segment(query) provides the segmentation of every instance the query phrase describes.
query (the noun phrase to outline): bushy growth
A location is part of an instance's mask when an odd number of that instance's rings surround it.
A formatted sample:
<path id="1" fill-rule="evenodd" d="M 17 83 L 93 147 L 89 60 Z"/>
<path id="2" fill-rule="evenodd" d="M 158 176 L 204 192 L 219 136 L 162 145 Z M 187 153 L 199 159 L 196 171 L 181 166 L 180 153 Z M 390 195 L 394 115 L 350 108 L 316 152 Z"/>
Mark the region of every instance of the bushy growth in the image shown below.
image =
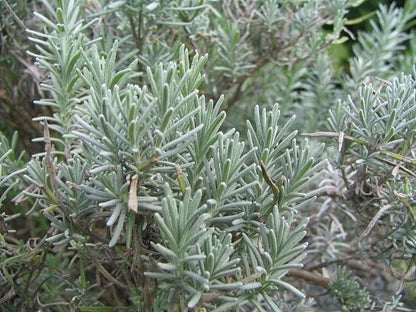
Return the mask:
<path id="1" fill-rule="evenodd" d="M 51 4 L 46 0 L 36 4 L 31 30 L 26 31 L 33 47 L 28 53 L 44 78 L 39 86 L 42 97 L 34 101 L 46 114 L 33 116 L 42 133 L 32 141 L 43 147 L 41 152 L 20 153 L 18 131 L 11 138 L 0 132 L 0 307 L 5 311 L 33 310 L 54 311 L 303 311 L 308 309 L 389 310 L 409 303 L 416 295 L 409 285 L 415 274 L 416 248 L 415 153 L 416 149 L 415 58 L 412 26 L 415 20 L 415 2 L 407 0 L 404 7 L 381 5 L 371 18 L 368 31 L 358 33 L 346 68 L 336 67 L 334 50 L 356 38 L 347 27 L 355 21 L 347 18 L 354 4 L 346 0 L 278 1 L 225 1 L 59 0 Z M 3 1 L 11 13 L 19 2 Z"/>

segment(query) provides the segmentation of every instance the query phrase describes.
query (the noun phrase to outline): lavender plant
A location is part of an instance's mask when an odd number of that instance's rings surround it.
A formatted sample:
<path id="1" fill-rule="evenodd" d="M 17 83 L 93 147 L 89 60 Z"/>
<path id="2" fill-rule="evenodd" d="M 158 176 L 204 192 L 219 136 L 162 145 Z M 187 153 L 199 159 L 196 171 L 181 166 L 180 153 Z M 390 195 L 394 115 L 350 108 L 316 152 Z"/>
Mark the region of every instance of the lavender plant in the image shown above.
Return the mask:
<path id="1" fill-rule="evenodd" d="M 347 0 L 273 1 L 105 1 L 59 0 L 54 3 L 42 1 L 43 9 L 33 15 L 42 28 L 27 30 L 36 49 L 29 52 L 46 77 L 41 86 L 44 97 L 35 103 L 54 112 L 34 118 L 44 134 L 34 140 L 44 148 L 27 159 L 17 151 L 18 137 L 0 136 L 0 231 L 0 303 L 7 311 L 40 309 L 46 311 L 109 311 L 116 308 L 136 311 L 291 311 L 323 307 L 322 288 L 327 290 L 332 304 L 354 310 L 385 309 L 407 303 L 399 298 L 376 297 L 375 277 L 393 285 L 396 295 L 405 288 L 415 269 L 415 107 L 415 73 L 399 74 L 397 69 L 414 63 L 414 54 L 403 49 L 411 42 L 408 28 L 414 20 L 411 1 L 403 8 L 380 6 L 366 33 L 360 33 L 347 71 L 337 75 L 329 49 L 349 39 L 347 13 L 353 4 Z M 18 236 L 24 214 L 32 223 L 31 238 L 25 242 Z M 372 267 L 393 272 L 374 276 Z"/>

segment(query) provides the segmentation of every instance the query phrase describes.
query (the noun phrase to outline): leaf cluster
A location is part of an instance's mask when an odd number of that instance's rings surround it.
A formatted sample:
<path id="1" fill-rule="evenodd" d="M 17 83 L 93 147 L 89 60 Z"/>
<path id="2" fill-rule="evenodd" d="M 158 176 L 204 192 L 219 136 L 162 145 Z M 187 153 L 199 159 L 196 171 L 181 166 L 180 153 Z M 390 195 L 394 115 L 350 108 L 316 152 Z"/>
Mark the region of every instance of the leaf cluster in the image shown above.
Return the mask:
<path id="1" fill-rule="evenodd" d="M 397 298 L 388 303 L 373 282 L 381 278 L 396 287 L 397 294 L 411 278 L 416 259 L 415 152 L 415 84 L 414 55 L 412 2 L 407 0 L 404 8 L 380 5 L 373 15 L 366 32 L 359 33 L 346 70 L 335 67 L 333 49 L 355 36 L 346 28 L 358 20 L 348 20 L 348 9 L 355 4 L 347 0 L 274 1 L 213 1 L 71 0 L 52 3 L 43 0 L 33 19 L 36 26 L 27 31 L 34 48 L 29 52 L 43 76 L 36 105 L 43 111 L 35 119 L 38 137 L 34 139 L 43 149 L 26 160 L 19 150 L 19 137 L 0 134 L 0 302 L 7 310 L 82 311 L 108 311 L 113 308 L 143 311 L 276 311 L 322 307 L 316 287 L 323 287 L 341 307 L 357 310 L 384 308 L 401 305 Z M 360 288 L 363 280 L 369 285 L 368 292 Z"/>

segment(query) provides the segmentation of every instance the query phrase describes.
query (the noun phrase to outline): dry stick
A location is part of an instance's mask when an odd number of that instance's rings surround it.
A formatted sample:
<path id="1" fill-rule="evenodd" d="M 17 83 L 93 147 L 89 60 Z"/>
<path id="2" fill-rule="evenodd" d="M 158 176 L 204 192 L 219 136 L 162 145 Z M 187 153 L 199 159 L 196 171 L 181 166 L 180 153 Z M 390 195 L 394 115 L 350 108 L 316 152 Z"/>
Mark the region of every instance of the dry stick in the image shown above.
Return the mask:
<path id="1" fill-rule="evenodd" d="M 348 257 L 336 259 L 334 259 L 319 263 L 305 268 L 304 270 L 308 271 L 309 272 L 324 268 L 325 268 L 333 264 L 339 264 L 339 263 L 343 264 L 347 262 L 351 259 L 353 259 L 353 257 L 352 256 L 348 256 Z"/>
<path id="2" fill-rule="evenodd" d="M 89 256 L 89 257 L 93 262 L 96 267 L 105 278 L 111 282 L 124 289 L 128 289 L 128 287 L 124 284 L 115 278 L 112 274 L 108 272 L 102 264 L 98 262 L 89 250 L 89 249 L 84 243 L 84 246 Z"/>
<path id="3" fill-rule="evenodd" d="M 344 163 L 345 155 L 347 148 L 349 145 L 346 139 L 345 141 L 344 138 L 345 132 L 340 132 L 338 139 L 339 161 L 340 165 Z M 352 185 L 351 186 L 348 180 L 348 177 L 345 166 L 341 166 L 340 170 L 341 170 L 342 177 L 344 181 L 345 187 L 349 190 L 351 189 Z M 346 135 L 350 135 L 351 132 L 352 122 L 348 121 L 347 124 Z"/>
<path id="4" fill-rule="evenodd" d="M 128 207 L 129 211 L 134 211 L 132 212 L 138 213 L 138 198 L 137 194 L 138 184 L 138 176 L 136 173 L 130 180 L 129 194 L 128 203 Z"/>
<path id="5" fill-rule="evenodd" d="M 316 285 L 320 286 L 326 289 L 330 289 L 330 279 L 323 276 L 319 274 L 313 273 L 309 271 L 302 269 L 291 269 L 288 273 L 287 275 L 292 277 L 299 278 L 304 280 L 309 281 Z"/>
<path id="6" fill-rule="evenodd" d="M 11 289 L 1 298 L 0 299 L 0 304 L 3 304 L 10 300 L 14 297 L 16 296 L 16 292 L 12 289 Z"/>
<path id="7" fill-rule="evenodd" d="M 49 303 L 42 303 L 40 300 L 40 294 L 38 293 L 36 294 L 36 298 L 38 305 L 42 308 L 46 308 L 56 306 L 68 306 L 72 304 L 70 303 L 65 301 L 61 301 Z"/>
<path id="8" fill-rule="evenodd" d="M 314 133 L 302 133 L 301 136 L 316 137 L 323 137 L 342 138 L 342 140 L 347 140 L 352 141 L 361 145 L 369 144 L 365 141 L 348 135 L 346 135 L 342 132 L 339 133 L 335 132 L 316 132 Z M 416 166 L 416 160 L 399 154 L 384 150 L 380 150 L 375 153 L 390 157 L 398 161 L 409 164 L 409 165 Z M 403 166 L 394 162 L 378 157 L 374 157 L 379 161 L 385 163 L 394 167 L 398 166 L 399 169 L 414 177 L 416 177 L 415 173 Z"/>
<path id="9" fill-rule="evenodd" d="M 222 110 L 227 111 L 242 97 L 241 90 L 243 85 L 245 81 L 257 72 L 263 67 L 267 64 L 268 64 L 270 60 L 268 58 L 264 58 L 259 60 L 254 68 L 252 69 L 248 75 L 242 76 L 239 77 L 234 85 L 238 85 L 233 95 Z M 233 86 L 232 84 L 231 87 Z"/>
<path id="10" fill-rule="evenodd" d="M 361 139 L 355 138 L 350 135 L 346 134 L 342 132 L 339 133 L 335 132 L 316 132 L 312 133 L 304 133 L 300 134 L 303 136 L 314 137 L 327 137 L 338 138 L 342 137 L 342 139 L 348 140 L 363 145 L 368 144 L 367 142 Z M 414 159 L 392 152 L 385 150 L 381 150 L 376 152 L 379 153 L 383 155 L 388 156 L 396 160 L 412 165 L 416 165 L 416 159 Z"/>
<path id="11" fill-rule="evenodd" d="M 360 144 L 364 144 L 367 143 L 363 140 L 358 139 L 341 132 L 342 133 L 332 132 L 316 132 L 312 133 L 304 133 L 300 134 L 303 136 L 314 137 L 329 137 L 338 138 L 341 136 L 345 139 L 353 141 Z"/>
<path id="12" fill-rule="evenodd" d="M 316 285 L 320 286 L 326 289 L 330 289 L 330 279 L 318 274 L 310 272 L 306 270 L 300 269 L 292 269 L 288 272 L 287 276 L 298 278 L 311 282 Z M 212 293 L 205 293 L 202 295 L 201 302 L 210 302 L 214 300 L 223 294 L 220 292 L 214 292 Z M 242 282 L 244 285 L 252 282 L 259 278 L 264 272 L 258 272 L 242 280 Z"/>
<path id="13" fill-rule="evenodd" d="M 356 244 L 369 235 L 372 230 L 378 221 L 386 211 L 393 207 L 390 205 L 386 205 L 382 207 L 381 207 L 369 223 L 366 228 L 359 236 L 359 237 L 353 240 L 352 245 L 354 245 Z"/>

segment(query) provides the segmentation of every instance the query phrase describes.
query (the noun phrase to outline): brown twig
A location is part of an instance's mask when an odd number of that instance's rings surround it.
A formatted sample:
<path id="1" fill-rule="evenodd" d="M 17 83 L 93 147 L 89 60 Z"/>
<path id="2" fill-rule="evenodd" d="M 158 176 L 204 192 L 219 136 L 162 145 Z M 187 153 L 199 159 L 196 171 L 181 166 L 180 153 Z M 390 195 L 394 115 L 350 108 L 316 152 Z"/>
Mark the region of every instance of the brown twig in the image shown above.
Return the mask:
<path id="1" fill-rule="evenodd" d="M 249 75 L 240 76 L 236 81 L 237 88 L 234 92 L 233 96 L 231 96 L 229 100 L 226 104 L 223 109 L 225 111 L 229 110 L 237 101 L 241 98 L 242 94 L 241 90 L 244 83 L 257 72 L 267 64 L 270 62 L 267 58 L 263 58 L 258 61 L 256 66 L 247 74 Z"/>
<path id="2" fill-rule="evenodd" d="M 128 286 L 118 280 L 109 272 L 107 270 L 101 263 L 97 261 L 95 257 L 92 254 L 89 249 L 86 245 L 84 245 L 85 249 L 87 252 L 89 256 L 89 259 L 91 259 L 95 266 L 99 271 L 107 280 L 124 289 L 128 289 Z"/>
<path id="3" fill-rule="evenodd" d="M 386 205 L 382 207 L 381 207 L 371 220 L 364 231 L 355 239 L 353 240 L 352 245 L 354 245 L 356 244 L 369 235 L 372 230 L 378 221 L 383 215 L 383 214 L 393 206 L 390 205 Z"/>
<path id="4" fill-rule="evenodd" d="M 404 163 L 415 166 L 416 164 L 416 160 L 397 154 L 387 151 L 381 150 L 372 152 L 376 155 L 374 158 L 379 161 L 389 165 L 393 167 L 397 167 L 404 172 L 414 177 L 416 177 L 415 173 L 403 166 L 397 163 L 377 156 L 381 155 L 387 156 Z M 302 133 L 301 136 L 311 137 L 315 137 L 340 138 L 342 135 L 342 140 L 346 140 L 354 142 L 361 145 L 368 145 L 368 142 L 361 139 L 355 138 L 351 136 L 344 133 L 330 132 L 316 132 L 312 133 Z"/>
<path id="5" fill-rule="evenodd" d="M 330 282 L 329 278 L 327 278 L 319 274 L 311 272 L 307 270 L 301 269 L 292 269 L 288 272 L 287 276 L 303 279 L 303 280 L 308 281 L 314 284 L 322 287 L 326 289 L 330 289 Z"/>

